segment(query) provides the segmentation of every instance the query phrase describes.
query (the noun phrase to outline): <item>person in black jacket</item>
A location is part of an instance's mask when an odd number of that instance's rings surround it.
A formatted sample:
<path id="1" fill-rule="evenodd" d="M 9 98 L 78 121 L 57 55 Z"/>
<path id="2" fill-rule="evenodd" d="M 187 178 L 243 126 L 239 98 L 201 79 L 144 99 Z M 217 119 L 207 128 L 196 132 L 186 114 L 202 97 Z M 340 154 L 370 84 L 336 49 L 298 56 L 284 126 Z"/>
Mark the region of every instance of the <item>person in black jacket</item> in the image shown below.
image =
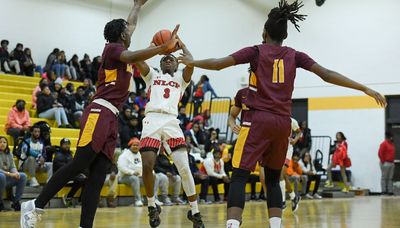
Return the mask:
<path id="1" fill-rule="evenodd" d="M 302 132 L 302 135 L 295 146 L 295 150 L 302 156 L 306 153 L 310 151 L 312 145 L 311 130 L 308 128 L 307 121 L 302 121 L 300 124 L 300 128 Z"/>
<path id="2" fill-rule="evenodd" d="M 3 40 L 1 41 L 0 54 L 0 72 L 2 68 L 6 73 L 11 73 L 11 68 L 15 69 L 15 73 L 18 74 L 22 73 L 21 72 L 21 70 L 19 62 L 16 60 L 11 60 L 10 57 L 8 50 L 9 41 L 7 40 Z"/>
<path id="3" fill-rule="evenodd" d="M 60 149 L 56 150 L 53 162 L 53 173 L 57 172 L 60 168 L 72 161 L 73 157 L 70 148 L 71 143 L 69 139 L 65 138 L 63 138 L 60 143 Z M 86 174 L 80 172 L 77 176 L 72 179 L 73 183 L 72 182 L 71 188 L 67 196 L 63 195 L 63 200 L 64 206 L 70 206 L 72 203 L 72 199 L 77 191 L 78 191 L 81 187 L 83 191 L 85 181 L 87 178 Z"/>
<path id="4" fill-rule="evenodd" d="M 71 126 L 68 121 L 65 110 L 64 109 L 62 104 L 57 102 L 51 94 L 51 92 L 48 85 L 43 85 L 42 84 L 41 89 L 42 92 L 38 95 L 37 100 L 37 111 L 39 118 L 55 119 L 58 125 L 60 128 L 63 124 L 67 127 L 71 127 Z"/>
<path id="5" fill-rule="evenodd" d="M 186 114 L 186 110 L 185 106 L 181 106 L 179 109 L 179 112 L 178 117 L 177 117 L 180 122 L 179 125 L 183 132 L 187 131 L 186 130 L 186 127 L 189 122 L 190 122 L 189 119 Z"/>
<path id="6" fill-rule="evenodd" d="M 154 170 L 156 174 L 156 178 L 160 181 L 156 181 L 154 187 L 154 192 L 158 192 L 158 187 L 160 187 L 161 193 L 161 200 L 165 205 L 169 206 L 175 204 L 181 204 L 185 203 L 178 197 L 181 191 L 181 177 L 179 176 L 177 171 L 171 163 L 165 152 L 163 146 L 157 158 Z M 168 187 L 171 183 L 173 190 L 172 203 L 168 196 Z"/>
<path id="7" fill-rule="evenodd" d="M 129 148 L 128 143 L 130 140 L 131 139 L 134 137 L 140 138 L 141 134 L 141 133 L 138 126 L 139 124 L 138 118 L 135 116 L 130 116 L 129 118 L 128 116 L 128 121 L 127 125 L 122 126 L 122 127 L 119 132 L 120 134 L 120 139 L 121 147 L 122 149 Z"/>

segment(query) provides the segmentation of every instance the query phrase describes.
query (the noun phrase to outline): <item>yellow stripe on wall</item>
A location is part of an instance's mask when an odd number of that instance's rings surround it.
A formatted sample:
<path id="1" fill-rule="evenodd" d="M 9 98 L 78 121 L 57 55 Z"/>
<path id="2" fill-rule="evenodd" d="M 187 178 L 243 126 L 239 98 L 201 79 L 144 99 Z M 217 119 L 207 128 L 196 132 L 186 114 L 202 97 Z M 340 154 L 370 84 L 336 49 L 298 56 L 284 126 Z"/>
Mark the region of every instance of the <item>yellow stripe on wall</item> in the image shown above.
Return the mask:
<path id="1" fill-rule="evenodd" d="M 346 96 L 344 97 L 335 97 L 313 98 L 309 98 L 308 101 L 308 109 L 309 111 L 316 110 L 330 110 L 353 109 L 374 109 L 381 108 L 375 101 L 374 99 L 368 96 Z"/>

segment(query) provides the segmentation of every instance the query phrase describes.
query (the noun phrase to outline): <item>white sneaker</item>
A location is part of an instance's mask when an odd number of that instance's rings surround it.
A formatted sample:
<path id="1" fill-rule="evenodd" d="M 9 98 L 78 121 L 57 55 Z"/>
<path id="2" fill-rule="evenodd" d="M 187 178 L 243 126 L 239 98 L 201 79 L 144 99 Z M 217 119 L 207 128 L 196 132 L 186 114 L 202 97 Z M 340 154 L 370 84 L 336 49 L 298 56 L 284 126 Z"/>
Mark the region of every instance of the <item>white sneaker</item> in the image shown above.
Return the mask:
<path id="1" fill-rule="evenodd" d="M 164 205 L 163 202 L 162 202 L 157 199 L 155 199 L 155 204 L 160 205 L 158 206 L 163 206 Z"/>
<path id="2" fill-rule="evenodd" d="M 142 207 L 143 206 L 143 202 L 140 200 L 136 200 L 134 204 L 135 207 Z"/>
<path id="3" fill-rule="evenodd" d="M 304 196 L 308 199 L 314 199 L 312 195 L 309 193 L 308 193 Z"/>
<path id="4" fill-rule="evenodd" d="M 44 210 L 43 209 L 35 208 L 34 200 L 30 200 L 21 204 L 21 209 L 20 222 L 21 228 L 35 228 L 37 227 L 37 223 L 41 220 L 41 216 L 44 212 Z"/>
<path id="5" fill-rule="evenodd" d="M 30 181 L 30 187 L 38 187 L 40 185 L 35 177 L 32 177 Z"/>
<path id="6" fill-rule="evenodd" d="M 314 199 L 322 199 L 323 197 L 316 193 L 313 195 Z"/>

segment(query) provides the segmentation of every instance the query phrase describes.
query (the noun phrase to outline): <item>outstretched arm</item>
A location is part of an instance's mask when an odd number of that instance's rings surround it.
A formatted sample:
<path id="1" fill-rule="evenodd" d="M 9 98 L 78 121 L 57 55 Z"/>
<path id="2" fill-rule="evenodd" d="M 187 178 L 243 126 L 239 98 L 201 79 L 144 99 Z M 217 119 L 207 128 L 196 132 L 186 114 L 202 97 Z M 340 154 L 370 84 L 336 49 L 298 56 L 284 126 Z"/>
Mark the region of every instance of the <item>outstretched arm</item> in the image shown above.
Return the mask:
<path id="1" fill-rule="evenodd" d="M 235 65 L 235 61 L 233 57 L 229 56 L 221 58 L 213 58 L 201 60 L 195 60 L 191 59 L 186 56 L 180 56 L 179 58 L 178 56 L 179 63 L 185 64 L 186 66 L 195 67 L 211 70 L 221 70 L 228 67 Z"/>
<path id="2" fill-rule="evenodd" d="M 134 5 L 129 15 L 127 20 L 128 26 L 128 32 L 130 36 L 131 36 L 136 28 L 137 23 L 138 19 L 138 16 L 142 6 L 148 1 L 146 0 L 134 0 Z"/>
<path id="3" fill-rule="evenodd" d="M 183 71 L 182 75 L 185 82 L 188 83 L 191 81 L 192 75 L 195 67 L 186 65 L 186 66 L 183 70 Z M 190 52 L 187 48 L 185 44 L 178 38 L 179 40 L 179 45 L 183 52 L 182 54 L 181 52 L 181 56 L 185 56 L 186 58 L 194 60 L 193 59 L 192 54 Z"/>
<path id="4" fill-rule="evenodd" d="M 179 25 L 177 25 L 174 30 L 172 34 L 172 38 L 170 40 L 159 46 L 155 46 L 149 47 L 148 48 L 135 51 L 131 51 L 127 50 L 123 51 L 120 56 L 120 61 L 121 61 L 128 64 L 147 60 L 147 59 L 151 58 L 156 55 L 161 54 L 169 50 L 176 48 L 176 47 L 179 42 L 178 38 L 177 37 L 177 33 L 179 29 Z"/>
<path id="5" fill-rule="evenodd" d="M 150 69 L 148 65 L 148 64 L 143 61 L 142 61 L 135 63 L 135 65 L 141 74 L 143 78 L 144 77 L 149 74 Z"/>
<path id="6" fill-rule="evenodd" d="M 344 87 L 355 89 L 363 92 L 369 96 L 375 99 L 378 104 L 383 107 L 387 105 L 385 97 L 383 96 L 379 93 L 365 86 L 346 77 L 341 74 L 331 70 L 327 69 L 316 63 L 311 67 L 310 71 L 311 71 L 316 74 L 323 80 L 326 82 Z"/>

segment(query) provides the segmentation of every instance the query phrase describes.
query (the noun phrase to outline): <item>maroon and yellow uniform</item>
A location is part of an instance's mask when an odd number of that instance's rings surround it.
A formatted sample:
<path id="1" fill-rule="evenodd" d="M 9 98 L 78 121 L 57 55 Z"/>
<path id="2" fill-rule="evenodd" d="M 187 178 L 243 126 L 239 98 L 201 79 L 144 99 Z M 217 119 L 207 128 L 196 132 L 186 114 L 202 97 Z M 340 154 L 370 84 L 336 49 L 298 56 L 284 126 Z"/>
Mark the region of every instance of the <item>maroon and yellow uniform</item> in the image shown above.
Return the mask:
<path id="1" fill-rule="evenodd" d="M 250 110 L 246 112 L 246 120 L 249 126 L 242 126 L 237 142 L 232 163 L 235 168 L 241 168 L 247 170 L 254 170 L 258 160 L 262 165 L 274 169 L 281 169 L 284 163 L 288 145 L 288 138 L 291 132 L 291 101 L 296 73 L 296 68 L 302 68 L 306 70 L 310 70 L 315 61 L 305 54 L 288 47 L 277 46 L 266 44 L 256 46 L 245 48 L 231 55 L 234 59 L 236 64 L 250 63 L 251 70 L 249 82 L 249 87 L 245 104 Z"/>
<path id="2" fill-rule="evenodd" d="M 235 96 L 234 101 L 235 101 L 234 105 L 239 108 L 241 109 L 241 114 L 240 118 L 241 120 L 241 124 L 242 126 L 244 120 L 246 123 L 245 118 L 246 112 L 250 110 L 249 109 L 245 104 L 247 99 L 248 88 L 246 87 L 247 88 L 240 89 Z"/>
<path id="3" fill-rule="evenodd" d="M 129 95 L 129 91 L 128 91 L 132 74 L 132 66 L 120 61 L 120 54 L 127 49 L 122 44 L 116 43 L 110 43 L 105 46 L 102 56 L 102 61 L 101 66 L 98 72 L 98 84 L 96 93 L 93 101 L 84 111 L 81 121 L 81 126 L 80 137 L 78 143 L 78 147 L 84 147 L 90 143 L 93 150 L 97 153 L 102 152 L 111 160 L 113 159 L 118 130 L 118 125 L 117 118 L 118 112 Z"/>

